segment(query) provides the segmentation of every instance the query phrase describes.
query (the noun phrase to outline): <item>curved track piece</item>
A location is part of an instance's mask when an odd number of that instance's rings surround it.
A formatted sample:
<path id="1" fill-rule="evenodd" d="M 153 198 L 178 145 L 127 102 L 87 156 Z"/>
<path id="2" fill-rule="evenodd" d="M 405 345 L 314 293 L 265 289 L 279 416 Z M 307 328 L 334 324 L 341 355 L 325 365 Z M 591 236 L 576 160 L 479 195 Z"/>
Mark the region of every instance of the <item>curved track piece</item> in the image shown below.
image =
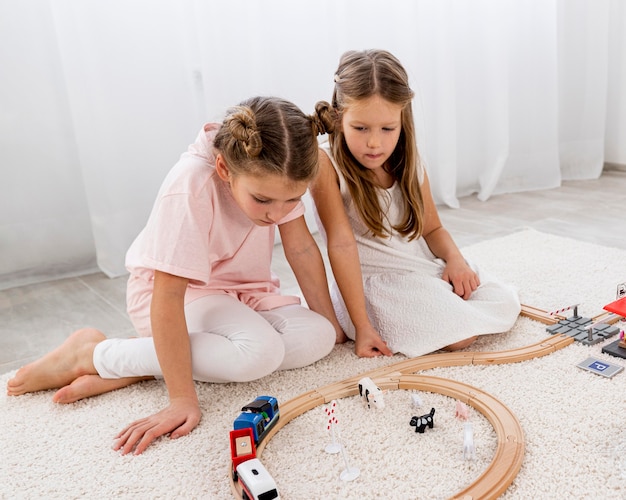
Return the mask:
<path id="1" fill-rule="evenodd" d="M 553 335 L 537 343 L 511 350 L 496 352 L 456 352 L 432 354 L 406 360 L 370 371 L 305 393 L 280 405 L 281 417 L 257 449 L 257 457 L 261 456 L 265 446 L 274 435 L 294 418 L 320 405 L 336 400 L 358 394 L 358 380 L 366 376 L 372 378 L 379 387 L 386 389 L 415 389 L 438 393 L 455 398 L 471 406 L 484 415 L 493 426 L 498 439 L 497 451 L 491 463 L 476 481 L 452 497 L 465 500 L 478 499 L 495 499 L 505 491 L 519 472 L 524 456 L 524 434 L 518 419 L 503 403 L 482 390 L 454 380 L 413 374 L 418 371 L 437 367 L 456 366 L 475 364 L 500 364 L 524 361 L 550 354 L 574 342 L 573 338 L 563 335 Z M 548 317 L 545 311 L 527 306 L 522 306 L 522 314 L 543 323 L 555 323 L 559 318 Z M 229 469 L 231 488 L 236 498 L 242 498 L 238 485 L 234 482 Z"/>
<path id="2" fill-rule="evenodd" d="M 498 442 L 496 451 L 491 463 L 477 480 L 453 497 L 466 500 L 477 498 L 484 499 L 494 499 L 501 495 L 511 483 L 520 469 L 524 454 L 524 434 L 518 419 L 502 402 L 485 392 L 467 384 L 443 378 L 421 375 L 403 374 L 397 373 L 377 378 L 375 382 L 379 387 L 391 390 L 398 389 L 415 389 L 442 394 L 459 400 L 471 406 L 484 415 L 494 428 Z M 281 405 L 281 417 L 275 426 L 266 437 L 257 450 L 258 457 L 267 443 L 277 431 L 294 418 L 319 405 L 326 404 L 332 400 L 355 395 L 359 392 L 355 384 L 345 385 L 340 383 L 315 390 L 292 399 Z M 232 491 L 240 499 L 240 491 L 230 475 Z"/>
<path id="3" fill-rule="evenodd" d="M 415 389 L 438 393 L 455 398 L 471 406 L 483 414 L 492 425 L 496 433 L 498 441 L 497 448 L 491 463 L 478 479 L 460 492 L 454 495 L 455 499 L 496 499 L 507 489 L 518 473 L 523 461 L 525 447 L 523 430 L 517 418 L 501 401 L 481 390 L 460 382 L 442 378 L 418 375 L 402 375 L 399 385 L 399 389 Z"/>

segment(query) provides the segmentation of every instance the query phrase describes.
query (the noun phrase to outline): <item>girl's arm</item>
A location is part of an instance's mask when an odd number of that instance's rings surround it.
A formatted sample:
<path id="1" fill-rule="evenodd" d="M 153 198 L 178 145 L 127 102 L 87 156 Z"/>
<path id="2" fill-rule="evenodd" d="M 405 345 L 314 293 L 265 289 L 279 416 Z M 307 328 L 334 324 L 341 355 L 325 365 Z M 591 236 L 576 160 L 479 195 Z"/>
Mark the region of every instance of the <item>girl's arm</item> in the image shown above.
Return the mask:
<path id="1" fill-rule="evenodd" d="M 425 172 L 424 181 L 421 187 L 424 205 L 424 223 L 423 236 L 432 253 L 437 257 L 445 261 L 446 265 L 441 278 L 450 283 L 455 293 L 464 299 L 468 300 L 473 291 L 477 289 L 480 284 L 478 276 L 469 266 L 451 236 L 441 223 L 431 192 L 428 178 Z"/>
<path id="2" fill-rule="evenodd" d="M 187 434 L 196 427 L 200 420 L 201 413 L 192 375 L 191 352 L 189 337 L 184 312 L 184 298 L 188 279 L 157 271 L 154 277 L 154 287 L 151 305 L 151 321 L 154 343 L 159 362 L 168 391 L 170 403 L 167 407 L 154 415 L 137 421 L 131 424 L 119 434 L 115 449 L 121 449 L 125 455 L 135 449 L 135 454 L 141 454 L 156 438 L 169 433 L 171 438 L 177 438 Z"/>
<path id="3" fill-rule="evenodd" d="M 294 273 L 309 308 L 327 318 L 334 326 L 336 333 L 336 343 L 344 343 L 347 339 L 336 317 L 329 294 L 327 277 L 323 260 L 318 247 L 307 226 L 303 216 L 279 226 L 283 248 L 287 260 Z"/>
<path id="4" fill-rule="evenodd" d="M 327 236 L 327 249 L 334 276 L 345 303 L 352 322 L 356 329 L 355 344 L 355 351 L 358 356 L 369 357 L 392 354 L 390 350 L 372 325 L 366 311 L 365 300 L 360 262 L 356 243 L 351 226 L 344 208 L 339 187 L 337 175 L 328 157 L 324 151 L 320 150 L 319 156 L 320 172 L 311 187 L 311 192 L 321 221 Z"/>

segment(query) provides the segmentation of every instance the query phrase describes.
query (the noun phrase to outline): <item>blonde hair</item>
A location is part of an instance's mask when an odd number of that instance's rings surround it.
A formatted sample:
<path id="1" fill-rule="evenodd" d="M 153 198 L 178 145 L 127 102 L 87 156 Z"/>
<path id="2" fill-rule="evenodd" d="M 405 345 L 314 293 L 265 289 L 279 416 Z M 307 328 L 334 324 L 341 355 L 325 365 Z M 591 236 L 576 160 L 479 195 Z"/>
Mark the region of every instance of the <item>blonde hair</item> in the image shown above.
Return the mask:
<path id="1" fill-rule="evenodd" d="M 344 177 L 360 217 L 371 232 L 378 237 L 387 237 L 390 230 L 385 224 L 385 214 L 379 203 L 378 193 L 379 189 L 370 171 L 361 166 L 348 149 L 341 125 L 343 112 L 354 103 L 373 96 L 379 96 L 385 100 L 401 106 L 401 133 L 395 149 L 388 160 L 388 172 L 398 184 L 402 194 L 403 204 L 402 220 L 392 228 L 412 240 L 421 236 L 424 216 L 423 199 L 419 181 L 420 159 L 417 149 L 412 108 L 413 93 L 408 83 L 408 76 L 401 64 L 391 53 L 383 50 L 368 50 L 364 51 L 350 51 L 343 54 L 334 77 L 335 85 L 331 105 L 324 101 L 319 101 L 316 107 L 318 115 L 323 116 L 326 123 L 330 120 L 335 121 L 328 133 L 333 156 Z"/>
<path id="2" fill-rule="evenodd" d="M 261 176 L 269 174 L 282 175 L 295 182 L 311 182 L 318 172 L 318 152 L 317 135 L 327 133 L 317 115 L 306 116 L 294 103 L 275 97 L 253 97 L 229 109 L 214 140 L 214 147 L 222 154 L 230 172 L 234 175 L 254 175 Z"/>

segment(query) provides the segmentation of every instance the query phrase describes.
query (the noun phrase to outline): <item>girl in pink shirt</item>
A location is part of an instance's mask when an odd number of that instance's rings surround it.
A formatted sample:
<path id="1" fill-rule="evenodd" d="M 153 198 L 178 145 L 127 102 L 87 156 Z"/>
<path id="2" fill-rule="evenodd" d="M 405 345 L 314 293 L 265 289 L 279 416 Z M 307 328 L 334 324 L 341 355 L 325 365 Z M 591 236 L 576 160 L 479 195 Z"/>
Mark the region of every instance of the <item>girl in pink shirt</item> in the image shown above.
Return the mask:
<path id="1" fill-rule="evenodd" d="M 128 250 L 126 263 L 130 273 L 127 296 L 128 312 L 140 337 L 129 339 L 106 339 L 103 333 L 90 327 L 76 331 L 59 348 L 19 370 L 6 389 L 10 396 L 60 387 L 53 397 L 54 402 L 68 403 L 123 387 L 147 378 L 164 378 L 169 394 L 169 406 L 156 414 L 132 423 L 118 435 L 114 449 L 139 454 L 157 437 L 169 433 L 173 439 L 189 433 L 200 422 L 201 412 L 193 381 L 215 382 L 252 381 L 276 371 L 306 366 L 329 354 L 335 343 L 346 340 L 331 305 L 322 257 L 304 221 L 302 197 L 318 171 L 317 135 L 326 131 L 317 116 L 306 116 L 292 103 L 276 98 L 256 97 L 230 109 L 222 124 L 206 124 L 163 182 L 147 224 Z M 286 254 L 309 308 L 301 306 L 298 297 L 280 295 L 278 281 L 270 269 L 276 225 Z"/>

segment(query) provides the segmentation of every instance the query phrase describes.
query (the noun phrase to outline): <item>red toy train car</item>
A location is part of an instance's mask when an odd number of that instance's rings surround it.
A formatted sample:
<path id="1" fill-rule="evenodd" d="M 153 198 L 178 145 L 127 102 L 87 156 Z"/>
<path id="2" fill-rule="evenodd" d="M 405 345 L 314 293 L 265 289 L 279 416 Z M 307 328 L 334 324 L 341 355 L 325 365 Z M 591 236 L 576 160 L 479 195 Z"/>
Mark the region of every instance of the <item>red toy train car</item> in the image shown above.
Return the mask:
<path id="1" fill-rule="evenodd" d="M 256 458 L 256 448 L 252 428 L 248 427 L 230 431 L 230 441 L 233 479 L 237 481 L 237 466 L 243 462 L 251 459 Z"/>

